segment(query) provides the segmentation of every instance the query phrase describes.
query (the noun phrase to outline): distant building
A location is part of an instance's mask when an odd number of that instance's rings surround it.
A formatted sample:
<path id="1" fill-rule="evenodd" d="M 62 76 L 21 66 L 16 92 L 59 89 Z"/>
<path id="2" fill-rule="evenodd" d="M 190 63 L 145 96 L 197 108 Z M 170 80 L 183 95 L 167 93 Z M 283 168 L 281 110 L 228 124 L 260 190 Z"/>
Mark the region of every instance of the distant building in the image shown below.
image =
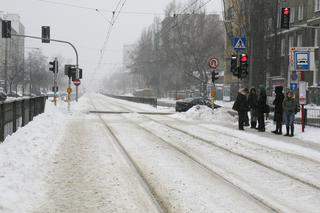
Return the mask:
<path id="1" fill-rule="evenodd" d="M 25 42 L 24 38 L 12 36 L 12 37 L 7 39 L 0 37 L 0 78 L 4 83 L 6 76 L 7 76 L 7 89 L 9 92 L 9 85 L 16 87 L 22 82 L 23 75 L 22 75 L 24 68 L 24 58 Z M 20 16 L 17 14 L 7 14 L 0 12 L 0 31 L 2 34 L 2 20 L 10 20 L 12 29 L 11 30 L 11 34 L 25 34 L 25 29 L 24 25 L 20 22 Z M 5 74 L 5 60 L 7 57 L 7 75 Z M 1 87 L 5 85 L 0 85 Z"/>

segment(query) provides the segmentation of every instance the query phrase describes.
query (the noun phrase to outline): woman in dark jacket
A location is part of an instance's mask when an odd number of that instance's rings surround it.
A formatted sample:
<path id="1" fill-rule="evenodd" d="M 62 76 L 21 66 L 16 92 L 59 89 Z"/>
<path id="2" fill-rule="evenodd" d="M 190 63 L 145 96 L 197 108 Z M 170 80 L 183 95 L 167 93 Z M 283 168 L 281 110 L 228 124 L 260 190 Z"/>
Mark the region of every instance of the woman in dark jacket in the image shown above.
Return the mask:
<path id="1" fill-rule="evenodd" d="M 267 101 L 266 91 L 264 87 L 265 86 L 260 86 L 259 89 L 260 90 L 259 93 L 257 104 L 258 104 L 257 108 L 258 116 L 258 131 L 263 132 L 265 131 L 265 117 L 264 113 L 268 113 L 267 107 L 268 108 L 266 101 Z"/>
<path id="2" fill-rule="evenodd" d="M 249 92 L 247 88 L 243 88 L 245 89 L 240 89 L 238 93 L 237 97 L 232 109 L 233 109 L 238 112 L 238 120 L 239 130 L 244 130 L 243 125 L 244 127 L 245 117 L 246 115 L 249 110 L 247 99 L 248 92 Z"/>
<path id="3" fill-rule="evenodd" d="M 256 91 L 256 89 L 255 88 L 251 88 L 249 93 L 248 100 L 248 105 L 250 109 L 251 124 L 251 128 L 256 128 L 257 120 L 257 101 L 258 97 Z"/>
<path id="4" fill-rule="evenodd" d="M 275 90 L 276 96 L 274 102 L 273 100 L 273 104 L 275 107 L 274 116 L 274 120 L 276 123 L 276 130 L 271 132 L 278 134 L 282 134 L 282 130 L 283 114 L 283 109 L 282 104 L 284 99 L 283 88 L 282 86 L 278 86 L 274 88 L 276 89 Z"/>

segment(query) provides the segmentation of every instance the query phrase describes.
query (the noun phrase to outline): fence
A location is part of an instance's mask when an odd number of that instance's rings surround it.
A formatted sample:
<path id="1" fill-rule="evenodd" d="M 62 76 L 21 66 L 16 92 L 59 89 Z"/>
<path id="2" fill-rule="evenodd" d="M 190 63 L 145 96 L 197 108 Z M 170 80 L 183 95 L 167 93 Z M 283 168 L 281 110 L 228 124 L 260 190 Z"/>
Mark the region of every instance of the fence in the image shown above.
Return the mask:
<path id="1" fill-rule="evenodd" d="M 0 142 L 4 141 L 6 137 L 14 132 L 20 127 L 24 126 L 34 119 L 33 118 L 39 114 L 43 113 L 45 108 L 45 104 L 47 97 L 45 96 L 40 96 L 42 97 L 23 98 L 4 102 L 0 102 Z"/>
<path id="2" fill-rule="evenodd" d="M 104 95 L 114 98 L 130 101 L 140 103 L 149 104 L 155 107 L 157 107 L 157 99 L 155 98 L 140 97 L 126 96 L 121 96 L 108 94 L 104 93 L 103 95 Z"/>

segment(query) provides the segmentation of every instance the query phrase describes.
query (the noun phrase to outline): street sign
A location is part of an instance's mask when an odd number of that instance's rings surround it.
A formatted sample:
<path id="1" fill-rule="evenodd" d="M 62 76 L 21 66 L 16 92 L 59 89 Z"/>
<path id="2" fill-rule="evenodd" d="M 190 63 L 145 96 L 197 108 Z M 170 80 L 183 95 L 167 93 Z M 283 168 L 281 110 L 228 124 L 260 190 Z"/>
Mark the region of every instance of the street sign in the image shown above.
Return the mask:
<path id="1" fill-rule="evenodd" d="M 233 41 L 233 46 L 236 51 L 242 50 L 246 49 L 246 45 L 247 41 L 246 37 L 235 37 Z"/>
<path id="2" fill-rule="evenodd" d="M 213 57 L 211 57 L 208 62 L 208 66 L 213 69 L 216 69 L 219 65 L 219 60 L 217 58 Z"/>
<path id="3" fill-rule="evenodd" d="M 305 105 L 306 103 L 306 94 L 307 86 L 307 82 L 303 81 L 300 81 L 299 84 L 299 102 L 301 105 Z"/>
<path id="4" fill-rule="evenodd" d="M 314 71 L 315 69 L 315 47 L 291 47 L 289 51 L 289 70 L 292 71 L 303 71 L 301 72 L 308 71 Z"/>
<path id="5" fill-rule="evenodd" d="M 67 93 L 70 94 L 72 93 L 72 90 L 69 86 L 67 89 Z"/>
<path id="6" fill-rule="evenodd" d="M 297 91 L 298 87 L 298 83 L 290 83 L 290 90 L 295 91 Z"/>
<path id="7" fill-rule="evenodd" d="M 74 80 L 73 82 L 75 86 L 79 86 L 81 83 L 82 82 L 78 79 Z"/>

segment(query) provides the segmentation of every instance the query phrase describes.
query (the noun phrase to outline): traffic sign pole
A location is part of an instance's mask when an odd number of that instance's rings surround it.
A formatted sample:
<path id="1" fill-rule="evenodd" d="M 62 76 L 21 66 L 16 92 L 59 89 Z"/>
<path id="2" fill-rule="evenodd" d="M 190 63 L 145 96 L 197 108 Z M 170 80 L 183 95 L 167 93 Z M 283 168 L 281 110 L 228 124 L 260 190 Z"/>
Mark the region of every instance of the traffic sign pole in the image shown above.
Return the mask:
<path id="1" fill-rule="evenodd" d="M 305 117 L 304 108 L 304 104 L 302 104 L 301 107 L 301 112 L 302 126 L 302 132 L 306 131 L 305 130 Z M 304 81 L 305 80 L 305 76 L 304 72 L 301 72 L 301 81 Z"/>

